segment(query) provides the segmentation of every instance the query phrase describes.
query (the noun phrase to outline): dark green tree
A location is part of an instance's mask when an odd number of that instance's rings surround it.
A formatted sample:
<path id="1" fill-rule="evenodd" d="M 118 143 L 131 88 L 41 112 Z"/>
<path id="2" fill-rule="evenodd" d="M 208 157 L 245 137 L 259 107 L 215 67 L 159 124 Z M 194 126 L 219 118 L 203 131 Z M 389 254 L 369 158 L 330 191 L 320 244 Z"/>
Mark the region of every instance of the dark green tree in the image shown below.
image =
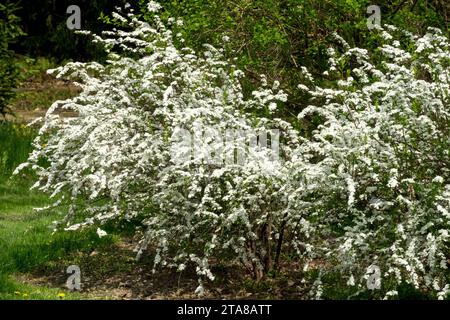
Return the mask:
<path id="1" fill-rule="evenodd" d="M 18 73 L 18 69 L 14 61 L 14 53 L 9 47 L 16 39 L 24 34 L 20 25 L 20 18 L 15 14 L 18 9 L 18 5 L 9 1 L 5 3 L 0 3 L 0 116 L 4 117 L 9 110 L 8 107 L 8 103 L 15 94 L 15 89 L 19 82 Z"/>

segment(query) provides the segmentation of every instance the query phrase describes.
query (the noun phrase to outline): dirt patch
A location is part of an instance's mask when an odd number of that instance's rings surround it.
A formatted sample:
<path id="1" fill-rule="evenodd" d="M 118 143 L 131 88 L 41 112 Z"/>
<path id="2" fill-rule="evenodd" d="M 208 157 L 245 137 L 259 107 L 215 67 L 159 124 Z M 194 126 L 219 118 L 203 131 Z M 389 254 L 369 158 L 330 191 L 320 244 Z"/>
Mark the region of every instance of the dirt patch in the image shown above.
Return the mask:
<path id="1" fill-rule="evenodd" d="M 111 247 L 86 253 L 77 252 L 68 259 L 46 264 L 34 272 L 17 277 L 20 281 L 40 286 L 56 287 L 64 290 L 67 277 L 65 270 L 71 264 L 79 265 L 82 273 L 82 293 L 86 294 L 87 298 L 104 299 L 144 300 L 153 299 L 195 299 L 199 298 L 194 292 L 198 285 L 197 277 L 193 266 L 188 267 L 182 272 L 169 269 L 160 269 L 156 273 L 152 273 L 152 258 L 149 254 L 141 261 L 135 261 L 132 242 L 124 241 Z M 212 282 L 205 283 L 205 293 L 202 299 L 300 299 L 305 296 L 306 290 L 301 282 L 300 266 L 292 264 L 283 266 L 282 270 L 276 278 L 268 278 L 259 282 L 253 281 L 243 268 L 235 265 L 218 265 L 212 269 L 216 279 Z"/>
<path id="2" fill-rule="evenodd" d="M 17 121 L 27 123 L 39 117 L 43 117 L 52 103 L 58 100 L 63 100 L 74 97 L 81 92 L 81 88 L 72 82 L 58 79 L 55 78 L 46 74 L 43 74 L 37 77 L 31 78 L 24 82 L 21 87 L 17 91 L 17 96 L 11 103 L 10 108 L 13 114 L 6 117 L 9 120 Z M 63 116 L 72 116 L 74 113 L 66 112 L 59 112 Z"/>

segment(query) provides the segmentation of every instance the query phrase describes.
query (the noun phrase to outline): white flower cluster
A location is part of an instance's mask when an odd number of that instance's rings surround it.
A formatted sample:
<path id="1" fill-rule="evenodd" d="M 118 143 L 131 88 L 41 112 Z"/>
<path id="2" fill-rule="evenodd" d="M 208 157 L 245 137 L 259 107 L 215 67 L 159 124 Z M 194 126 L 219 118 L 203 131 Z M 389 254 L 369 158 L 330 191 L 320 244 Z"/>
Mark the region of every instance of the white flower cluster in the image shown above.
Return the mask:
<path id="1" fill-rule="evenodd" d="M 379 265 L 386 297 L 395 295 L 395 284 L 404 282 L 433 291 L 442 299 L 448 290 L 446 278 L 450 220 L 450 111 L 449 107 L 450 61 L 449 41 L 436 29 L 422 38 L 403 33 L 404 46 L 395 38 L 400 31 L 390 26 L 382 32 L 384 44 L 372 57 L 367 50 L 352 48 L 342 39 L 344 54 L 331 49 L 329 77 L 335 77 L 337 87 L 321 88 L 315 85 L 312 75 L 303 67 L 302 72 L 310 82 L 298 86 L 313 97 L 311 104 L 298 115 L 305 122 L 312 116 L 323 119 L 310 140 L 302 137 L 292 124 L 280 119 L 256 117 L 257 113 L 271 114 L 287 97 L 276 83 L 269 86 L 263 77 L 261 87 L 248 98 L 244 96 L 239 80 L 244 74 L 224 59 L 221 51 L 207 45 L 202 56 L 188 48 L 179 49 L 174 46 L 172 33 L 156 15 L 153 24 L 140 21 L 131 13 L 124 18 L 133 27 L 132 31 L 107 32 L 101 37 L 93 34 L 94 41 L 104 44 L 110 53 L 109 63 L 71 63 L 50 73 L 77 81 L 83 90 L 78 97 L 53 103 L 46 115 L 28 162 L 20 167 L 30 166 L 40 175 L 35 187 L 51 194 L 58 205 L 68 205 L 67 214 L 59 226 L 69 231 L 90 225 L 97 225 L 99 236 L 107 235 L 100 227 L 107 221 L 125 219 L 138 221 L 145 226 L 137 251 L 139 256 L 149 247 L 155 252 L 155 268 L 160 265 L 182 270 L 189 264 L 196 264 L 202 290 L 202 279 L 212 279 L 211 262 L 240 262 L 258 278 L 276 266 L 283 252 L 298 256 L 306 266 L 321 265 L 321 273 L 339 272 L 350 286 L 363 287 L 368 266 Z M 200 158 L 172 161 L 174 130 L 213 126 L 220 130 L 267 132 L 277 128 L 281 133 L 279 150 L 283 161 L 271 162 L 251 158 L 242 166 L 234 162 L 215 164 Z M 57 109 L 73 110 L 78 116 L 61 119 Z M 208 151 L 223 148 L 213 139 L 205 142 Z M 148 8 L 155 13 L 161 7 L 151 0 Z M 322 292 L 320 278 L 313 287 Z"/>
<path id="2" fill-rule="evenodd" d="M 320 259 L 328 262 L 324 268 L 347 275 L 350 283 L 358 282 L 363 287 L 366 268 L 372 264 L 380 266 L 382 285 L 387 293 L 390 286 L 407 283 L 419 289 L 436 292 L 441 299 L 448 293 L 449 241 L 450 217 L 448 213 L 450 203 L 450 44 L 439 30 L 432 29 L 421 38 L 399 30 L 392 26 L 387 26 L 392 35 L 387 37 L 387 30 L 382 33 L 384 41 L 378 51 L 371 55 L 366 51 L 344 45 L 344 53 L 338 54 L 332 49 L 329 74 L 337 79 L 338 88 L 325 89 L 310 84 L 309 89 L 303 84 L 301 89 L 310 93 L 315 104 L 302 111 L 299 117 L 305 120 L 317 114 L 323 120 L 313 133 L 313 138 L 300 146 L 292 165 L 297 174 L 292 174 L 298 185 L 297 191 L 292 196 L 303 200 L 298 202 L 298 210 L 304 210 L 314 232 L 312 259 Z M 402 47 L 394 38 L 403 39 Z"/>
<path id="3" fill-rule="evenodd" d="M 133 31 L 106 32 L 103 38 L 94 34 L 95 41 L 103 44 L 111 52 L 107 65 L 95 63 L 70 63 L 49 73 L 76 81 L 83 89 L 80 95 L 72 99 L 55 102 L 47 112 L 44 123 L 34 144 L 35 149 L 26 165 L 31 166 L 40 176 L 35 186 L 57 198 L 60 206 L 69 205 L 68 214 L 58 226 L 71 231 L 90 225 L 100 226 L 110 220 L 125 219 L 137 221 L 145 226 L 137 251 L 139 257 L 150 245 L 155 251 L 155 264 L 183 269 L 189 263 L 195 263 L 200 277 L 214 279 L 210 269 L 210 258 L 229 256 L 245 265 L 258 277 L 273 266 L 273 234 L 285 213 L 288 194 L 284 191 L 286 175 L 280 161 L 271 162 L 271 148 L 262 148 L 251 157 L 216 164 L 210 160 L 212 151 L 227 148 L 226 153 L 240 157 L 239 145 L 224 145 L 222 140 L 197 131 L 213 127 L 216 132 L 253 132 L 262 136 L 273 130 L 289 132 L 290 136 L 283 138 L 285 142 L 295 139 L 295 132 L 289 124 L 279 119 L 256 118 L 243 110 L 272 110 L 278 101 L 286 101 L 286 96 L 278 87 L 277 83 L 270 87 L 266 83 L 253 93 L 254 98 L 245 100 L 239 80 L 243 73 L 223 58 L 221 51 L 206 44 L 204 54 L 198 55 L 189 48 L 177 49 L 172 42 L 172 33 L 156 15 L 154 25 L 140 21 L 131 14 L 124 18 L 134 27 Z M 192 132 L 197 137 L 207 137 L 196 145 L 195 157 L 173 157 L 174 152 L 187 153 L 173 141 L 181 127 Z M 57 109 L 67 109 L 76 113 L 76 117 L 64 118 L 57 115 Z M 275 149 L 287 156 L 294 142 Z M 149 6 L 156 11 L 158 6 L 152 1 Z M 98 229 L 99 236 L 105 236 L 102 230 Z M 50 165 L 42 165 L 42 158 Z M 117 47 L 122 55 L 114 53 Z"/>

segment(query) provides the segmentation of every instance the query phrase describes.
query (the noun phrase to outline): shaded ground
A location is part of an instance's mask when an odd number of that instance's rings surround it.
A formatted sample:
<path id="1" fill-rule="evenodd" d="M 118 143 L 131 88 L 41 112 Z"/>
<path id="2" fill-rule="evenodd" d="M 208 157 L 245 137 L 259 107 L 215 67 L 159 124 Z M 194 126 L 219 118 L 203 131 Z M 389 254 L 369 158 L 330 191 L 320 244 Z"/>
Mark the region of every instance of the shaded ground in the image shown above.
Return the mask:
<path id="1" fill-rule="evenodd" d="M 105 248 L 86 253 L 77 252 L 64 259 L 46 263 L 31 273 L 21 275 L 16 278 L 20 281 L 37 286 L 55 287 L 65 291 L 65 284 L 68 276 L 65 272 L 67 266 L 74 264 L 79 265 L 81 270 L 82 294 L 86 294 L 88 298 L 103 299 L 194 299 L 199 298 L 194 292 L 198 284 L 194 268 L 188 268 L 181 273 L 174 270 L 160 269 L 153 275 L 152 270 L 152 260 L 150 256 L 144 257 L 142 261 L 137 262 L 134 258 L 133 245 L 129 239 L 124 239 L 110 248 Z M 213 268 L 216 280 L 205 285 L 205 295 L 201 298 L 218 299 L 300 299 L 305 296 L 305 290 L 298 279 L 302 279 L 296 265 L 291 265 L 292 270 L 287 273 L 280 273 L 276 279 L 269 278 L 259 282 L 253 281 L 241 268 L 234 266 L 221 266 Z"/>
<path id="2" fill-rule="evenodd" d="M 55 78 L 44 73 L 42 73 L 37 76 L 31 77 L 25 81 L 17 91 L 18 93 L 16 98 L 11 103 L 10 107 L 15 116 L 8 115 L 6 119 L 28 123 L 36 118 L 44 116 L 47 110 L 54 101 L 63 100 L 76 96 L 81 90 L 78 86 L 68 81 L 56 79 Z M 64 115 L 70 116 L 74 114 L 69 112 L 60 112 Z"/>

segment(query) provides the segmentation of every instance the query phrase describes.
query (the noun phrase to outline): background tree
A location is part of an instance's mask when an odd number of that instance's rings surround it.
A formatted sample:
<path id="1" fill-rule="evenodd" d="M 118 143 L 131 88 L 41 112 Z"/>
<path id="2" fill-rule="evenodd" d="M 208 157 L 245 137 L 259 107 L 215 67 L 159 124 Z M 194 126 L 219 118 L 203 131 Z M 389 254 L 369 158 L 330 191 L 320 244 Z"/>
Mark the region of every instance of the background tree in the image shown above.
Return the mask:
<path id="1" fill-rule="evenodd" d="M 12 58 L 14 54 L 10 49 L 10 45 L 20 36 L 25 35 L 20 26 L 20 19 L 16 14 L 18 8 L 17 4 L 11 2 L 0 4 L 0 115 L 4 117 L 9 110 L 8 107 L 8 103 L 15 94 L 14 90 L 18 84 L 18 76 L 17 78 L 18 69 Z"/>

